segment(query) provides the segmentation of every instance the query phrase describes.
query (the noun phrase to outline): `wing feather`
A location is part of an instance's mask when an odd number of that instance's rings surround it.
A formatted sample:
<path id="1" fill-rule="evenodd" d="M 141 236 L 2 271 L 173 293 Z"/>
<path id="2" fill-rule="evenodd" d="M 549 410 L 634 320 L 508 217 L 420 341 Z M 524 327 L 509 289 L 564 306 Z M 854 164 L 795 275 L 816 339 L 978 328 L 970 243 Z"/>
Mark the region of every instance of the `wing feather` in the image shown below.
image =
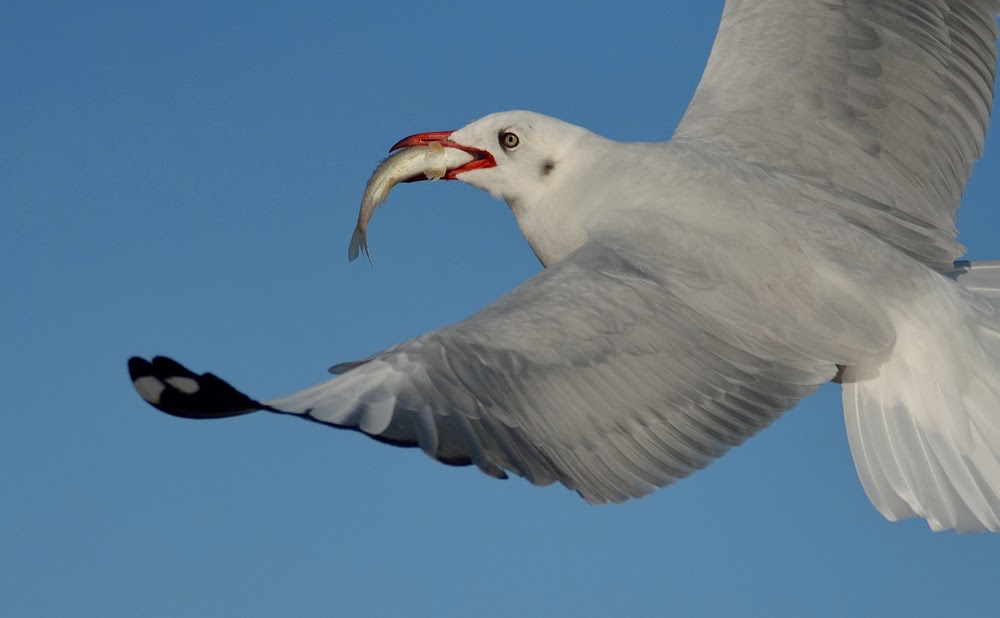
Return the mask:
<path id="1" fill-rule="evenodd" d="M 803 2 L 799 0 L 728 0 L 709 63 L 694 97 L 674 137 L 714 145 L 717 151 L 805 181 L 809 198 L 842 212 L 853 222 L 939 270 L 947 270 L 964 249 L 957 243 L 956 212 L 975 160 L 981 156 L 992 106 L 997 57 L 997 3 L 980 0 L 846 0 L 842 2 Z"/>
<path id="2" fill-rule="evenodd" d="M 700 469 L 766 426 L 837 372 L 831 350 L 844 348 L 843 334 L 823 352 L 810 342 L 785 341 L 783 310 L 799 316 L 796 308 L 760 308 L 763 332 L 753 337 L 737 328 L 730 309 L 691 305 L 697 298 L 744 305 L 746 279 L 703 280 L 702 295 L 686 299 L 682 284 L 644 274 L 658 271 L 632 261 L 640 258 L 593 241 L 469 319 L 402 343 L 361 363 L 338 366 L 344 373 L 327 382 L 263 404 L 269 409 L 303 416 L 326 424 L 355 429 L 394 444 L 416 446 L 446 463 L 473 464 L 495 477 L 510 471 L 542 485 L 558 480 L 592 502 L 617 501 L 646 494 Z M 819 303 L 810 310 L 836 317 L 836 303 Z"/>

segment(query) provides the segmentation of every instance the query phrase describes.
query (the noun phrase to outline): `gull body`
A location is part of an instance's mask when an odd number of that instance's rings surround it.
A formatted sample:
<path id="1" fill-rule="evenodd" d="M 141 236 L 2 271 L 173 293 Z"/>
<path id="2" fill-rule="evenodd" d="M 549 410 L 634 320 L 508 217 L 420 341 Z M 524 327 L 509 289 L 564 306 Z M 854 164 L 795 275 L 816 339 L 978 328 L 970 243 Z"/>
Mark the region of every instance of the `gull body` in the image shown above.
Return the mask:
<path id="1" fill-rule="evenodd" d="M 412 339 L 363 360 L 334 366 L 335 378 L 283 397 L 258 402 L 211 374 L 196 374 L 166 357 L 128 362 L 135 387 L 148 402 L 169 414 L 202 419 L 265 410 L 362 432 L 386 443 L 417 447 L 445 464 L 475 465 L 494 478 L 513 472 L 539 485 L 559 481 L 593 503 L 620 501 L 648 494 L 698 470 L 765 427 L 826 381 L 842 381 L 846 427 L 860 480 L 876 508 L 889 519 L 923 516 L 934 530 L 1000 530 L 1000 262 L 961 262 L 954 215 L 987 131 L 996 72 L 998 2 L 987 0 L 902 1 L 728 0 L 705 75 L 672 141 L 622 144 L 553 118 L 525 111 L 495 113 L 458 130 L 412 135 L 393 148 L 417 148 L 435 144 L 470 155 L 445 173 L 506 201 L 544 271 L 468 319 Z"/>

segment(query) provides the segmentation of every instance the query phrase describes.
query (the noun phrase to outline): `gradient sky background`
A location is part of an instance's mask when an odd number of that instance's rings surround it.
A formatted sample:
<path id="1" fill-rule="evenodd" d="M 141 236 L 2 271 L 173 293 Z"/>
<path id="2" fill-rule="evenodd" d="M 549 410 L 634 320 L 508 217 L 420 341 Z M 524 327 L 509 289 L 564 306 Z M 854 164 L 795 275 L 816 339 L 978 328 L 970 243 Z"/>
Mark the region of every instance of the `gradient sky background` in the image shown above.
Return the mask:
<path id="1" fill-rule="evenodd" d="M 889 524 L 869 504 L 853 470 L 836 386 L 827 386 L 769 429 L 693 478 L 624 506 L 591 507 L 565 489 L 491 480 L 473 469 L 441 466 L 417 451 L 389 448 L 356 434 L 264 414 L 212 422 L 184 421 L 155 412 L 132 391 L 124 364 L 130 355 L 168 354 L 199 371 L 212 370 L 259 399 L 282 394 L 327 378 L 326 369 L 468 315 L 540 269 L 504 204 L 460 182 L 399 186 L 369 229 L 374 268 L 345 258 L 366 178 L 398 138 L 420 131 L 457 128 L 492 111 L 522 108 L 549 113 L 621 141 L 669 138 L 697 83 L 716 30 L 723 0 L 696 2 L 638 2 L 613 11 L 603 2 L 545 7 L 532 2 L 338 3 L 82 3 L 6 2 L 0 5 L 0 254 L 3 418 L 0 448 L 0 616 L 441 616 L 996 615 L 1000 602 L 1000 535 L 934 534 L 922 520 Z M 974 258 L 1000 258 L 1000 145 L 994 132 L 961 211 L 962 238 Z"/>

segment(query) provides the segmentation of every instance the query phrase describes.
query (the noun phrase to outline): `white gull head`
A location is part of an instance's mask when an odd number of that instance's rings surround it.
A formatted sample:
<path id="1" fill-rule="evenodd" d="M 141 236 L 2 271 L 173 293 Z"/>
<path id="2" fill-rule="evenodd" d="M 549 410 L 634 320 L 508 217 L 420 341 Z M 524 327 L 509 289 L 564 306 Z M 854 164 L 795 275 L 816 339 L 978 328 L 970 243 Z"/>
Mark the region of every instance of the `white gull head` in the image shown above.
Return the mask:
<path id="1" fill-rule="evenodd" d="M 452 177 L 484 190 L 509 205 L 524 236 L 542 263 L 548 265 L 562 258 L 586 240 L 585 213 L 580 210 L 580 201 L 566 199 L 575 192 L 567 191 L 585 172 L 588 156 L 594 153 L 597 144 L 610 142 L 585 129 L 538 113 L 526 111 L 509 111 L 491 114 L 473 122 L 449 135 L 449 141 L 460 146 L 485 152 L 492 157 L 494 164 L 456 172 Z"/>

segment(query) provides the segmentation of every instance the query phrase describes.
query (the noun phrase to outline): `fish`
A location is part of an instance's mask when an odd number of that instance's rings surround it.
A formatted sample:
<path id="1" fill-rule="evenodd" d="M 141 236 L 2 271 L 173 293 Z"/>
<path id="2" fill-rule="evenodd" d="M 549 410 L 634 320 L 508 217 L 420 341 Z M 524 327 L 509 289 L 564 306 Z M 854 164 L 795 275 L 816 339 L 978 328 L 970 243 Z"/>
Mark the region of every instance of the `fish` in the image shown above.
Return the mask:
<path id="1" fill-rule="evenodd" d="M 391 189 L 397 184 L 424 177 L 429 180 L 437 180 L 445 176 L 448 170 L 465 164 L 473 160 L 473 156 L 467 152 L 459 149 L 447 147 L 435 142 L 425 146 L 413 146 L 405 148 L 389 156 L 376 168 L 367 184 L 362 200 L 356 227 L 351 238 L 348 254 L 349 261 L 354 261 L 362 251 L 370 258 L 367 242 L 367 227 L 375 210 L 385 202 Z"/>

